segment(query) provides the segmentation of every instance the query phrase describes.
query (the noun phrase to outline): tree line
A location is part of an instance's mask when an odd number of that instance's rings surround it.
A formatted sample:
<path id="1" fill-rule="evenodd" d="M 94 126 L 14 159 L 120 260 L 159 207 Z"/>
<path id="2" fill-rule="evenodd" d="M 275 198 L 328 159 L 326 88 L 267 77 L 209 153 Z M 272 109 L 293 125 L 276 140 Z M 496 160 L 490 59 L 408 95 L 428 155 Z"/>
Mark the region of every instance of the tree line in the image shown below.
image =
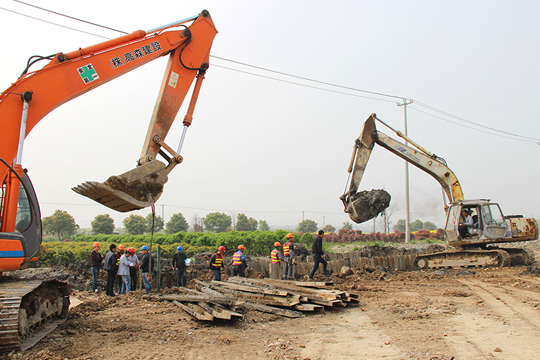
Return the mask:
<path id="1" fill-rule="evenodd" d="M 257 220 L 242 213 L 238 214 L 231 212 L 231 215 L 220 212 L 212 212 L 201 218 L 194 214 L 191 227 L 182 213 L 174 213 L 166 224 L 162 217 L 149 214 L 145 217 L 138 215 L 132 214 L 123 220 L 124 227 L 128 235 L 140 235 L 151 232 L 156 233 L 175 234 L 179 232 L 186 232 L 190 230 L 195 233 L 200 232 L 221 233 L 235 231 L 269 231 L 270 227 L 265 220 Z M 72 215 L 62 210 L 56 210 L 53 215 L 43 218 L 43 230 L 45 234 L 52 235 L 61 240 L 67 237 L 75 236 L 79 227 Z M 108 214 L 96 215 L 91 224 L 93 234 L 113 234 L 115 228 L 114 219 Z M 308 218 L 299 223 L 296 229 L 297 233 L 314 233 L 319 230 L 318 223 Z M 428 221 L 424 222 L 417 219 L 410 224 L 411 231 L 428 230 L 437 230 L 436 224 Z M 405 219 L 400 219 L 394 227 L 394 231 L 405 232 Z M 333 233 L 337 230 L 333 225 L 327 224 L 321 229 L 328 233 Z M 346 221 L 340 229 L 353 230 L 353 225 Z"/>

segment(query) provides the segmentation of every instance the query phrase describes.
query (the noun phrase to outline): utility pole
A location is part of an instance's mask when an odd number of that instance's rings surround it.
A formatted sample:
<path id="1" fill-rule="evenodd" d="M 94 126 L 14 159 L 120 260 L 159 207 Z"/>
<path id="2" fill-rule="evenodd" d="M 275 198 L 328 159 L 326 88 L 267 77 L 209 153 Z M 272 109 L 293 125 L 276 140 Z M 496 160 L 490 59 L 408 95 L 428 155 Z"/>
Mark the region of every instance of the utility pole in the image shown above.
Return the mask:
<path id="1" fill-rule="evenodd" d="M 305 211 L 302 211 L 303 218 L 303 222 L 305 220 L 304 215 Z"/>
<path id="2" fill-rule="evenodd" d="M 325 226 L 325 216 L 323 216 L 323 229 Z"/>
<path id="3" fill-rule="evenodd" d="M 405 194 L 406 200 L 405 198 L 406 206 L 406 243 L 410 243 L 410 210 L 409 187 L 409 171 L 408 162 L 405 162 Z M 404 110 L 404 135 L 408 137 L 407 126 L 407 105 L 414 103 L 412 100 L 408 100 L 403 97 L 403 103 L 397 103 L 397 106 L 403 106 Z M 406 140 L 405 142 L 406 146 L 408 143 Z"/>
<path id="4" fill-rule="evenodd" d="M 162 218 L 165 222 L 164 211 L 164 205 L 161 205 L 162 209 Z"/>

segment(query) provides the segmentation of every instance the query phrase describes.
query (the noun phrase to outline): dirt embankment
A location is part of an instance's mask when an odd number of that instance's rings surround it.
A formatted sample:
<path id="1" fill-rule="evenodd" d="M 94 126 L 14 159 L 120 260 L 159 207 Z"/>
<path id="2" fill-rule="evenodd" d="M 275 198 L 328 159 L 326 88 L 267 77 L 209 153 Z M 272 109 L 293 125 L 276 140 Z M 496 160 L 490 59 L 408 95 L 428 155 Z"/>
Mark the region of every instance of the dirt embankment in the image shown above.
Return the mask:
<path id="1" fill-rule="evenodd" d="M 353 269 L 332 276 L 336 288 L 358 294 L 361 303 L 358 307 L 328 308 L 323 312 L 308 314 L 298 319 L 286 319 L 279 316 L 247 311 L 243 320 L 205 323 L 194 320 L 179 308 L 168 302 L 133 294 L 110 298 L 84 291 L 73 294 L 84 302 L 70 311 L 69 319 L 30 351 L 4 356 L 9 359 L 29 360 L 34 359 L 117 359 L 125 354 L 133 359 L 282 359 L 322 360 L 327 359 L 419 359 L 423 360 L 478 359 L 537 359 L 540 352 L 540 268 L 536 262 L 535 266 L 525 267 L 478 269 L 477 268 L 402 272 L 373 268 Z"/>

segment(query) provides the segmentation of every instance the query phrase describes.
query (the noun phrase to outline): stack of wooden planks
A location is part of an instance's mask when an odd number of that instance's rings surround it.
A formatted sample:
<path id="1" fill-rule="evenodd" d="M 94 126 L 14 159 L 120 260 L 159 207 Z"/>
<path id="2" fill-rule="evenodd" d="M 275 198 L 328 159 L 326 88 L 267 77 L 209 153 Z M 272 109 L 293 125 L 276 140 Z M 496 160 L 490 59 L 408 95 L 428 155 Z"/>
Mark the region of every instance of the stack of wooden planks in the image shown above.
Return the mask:
<path id="1" fill-rule="evenodd" d="M 265 279 L 253 279 L 237 277 L 231 277 L 225 282 L 214 281 L 210 282 L 195 280 L 196 289 L 182 288 L 177 288 L 180 294 L 159 295 L 159 299 L 170 301 L 181 308 L 196 319 L 204 321 L 212 321 L 216 319 L 230 320 L 236 318 L 242 318 L 241 310 L 252 310 L 280 315 L 285 317 L 296 318 L 303 316 L 303 312 L 322 310 L 325 306 L 329 307 L 340 306 L 344 307 L 351 303 L 358 303 L 358 295 L 353 294 L 343 291 L 332 289 L 333 282 L 300 282 Z"/>

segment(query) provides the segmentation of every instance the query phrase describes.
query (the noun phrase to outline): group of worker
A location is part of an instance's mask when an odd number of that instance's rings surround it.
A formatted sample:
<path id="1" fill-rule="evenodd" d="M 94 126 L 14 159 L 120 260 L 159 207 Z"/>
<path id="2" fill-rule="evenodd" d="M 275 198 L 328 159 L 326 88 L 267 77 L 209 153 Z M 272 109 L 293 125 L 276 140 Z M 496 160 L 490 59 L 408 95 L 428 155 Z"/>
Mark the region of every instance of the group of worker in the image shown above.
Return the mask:
<path id="1" fill-rule="evenodd" d="M 107 272 L 106 296 L 115 296 L 114 291 L 115 282 L 119 283 L 119 293 L 124 294 L 136 289 L 138 269 L 141 271 L 146 294 L 151 293 L 151 278 L 154 266 L 154 261 L 150 255 L 148 246 L 144 245 L 141 249 L 143 257 L 140 263 L 133 247 L 126 249 L 124 245 L 110 245 L 110 250 L 105 257 L 99 252 L 100 244 L 96 242 L 93 246 L 93 250 L 91 254 L 91 263 L 93 279 L 92 292 L 98 292 L 98 279 L 100 266 L 104 261 L 104 268 Z M 293 280 L 293 267 L 295 260 L 294 234 L 288 233 L 286 237 L 286 241 L 283 245 L 283 254 L 279 251 L 282 246 L 280 242 L 275 242 L 270 255 L 272 264 L 284 265 L 282 280 Z M 187 277 L 187 267 L 190 262 L 183 250 L 183 246 L 178 246 L 172 261 L 172 267 L 176 275 L 176 286 L 181 287 L 186 287 Z M 324 258 L 322 247 L 322 239 L 325 233 L 321 229 L 314 238 L 312 250 L 314 265 L 308 278 L 312 282 L 321 262 L 323 266 L 324 277 L 328 277 L 327 262 Z M 212 254 L 209 263 L 209 271 L 213 274 L 214 280 L 221 281 L 221 273 L 224 267 L 223 256 L 226 251 L 225 246 L 220 246 L 216 252 Z M 247 265 L 244 245 L 239 245 L 232 258 L 233 276 L 245 277 L 245 272 Z"/>
<path id="2" fill-rule="evenodd" d="M 115 282 L 119 284 L 118 291 L 121 295 L 128 293 L 137 288 L 137 281 L 138 271 L 140 268 L 146 293 L 148 295 L 151 291 L 151 276 L 154 266 L 154 261 L 150 255 L 148 246 L 144 245 L 141 249 L 143 255 L 140 263 L 133 247 L 126 249 L 124 245 L 116 246 L 114 243 L 109 246 L 110 251 L 104 257 L 99 251 L 101 245 L 97 242 L 93 244 L 93 250 L 91 253 L 91 263 L 93 279 L 92 288 L 92 292 L 98 292 L 98 280 L 99 272 L 102 262 L 104 263 L 104 269 L 107 273 L 106 296 L 115 296 L 114 289 Z"/>
<path id="3" fill-rule="evenodd" d="M 295 264 L 294 243 L 293 245 L 294 235 L 290 233 L 286 235 L 287 240 L 283 247 L 283 254 L 279 251 L 281 246 L 280 242 L 274 242 L 274 248 L 271 253 L 271 258 L 272 264 L 284 264 L 284 271 L 282 279 L 287 280 L 293 279 L 293 264 Z M 321 262 L 323 265 L 323 272 L 325 278 L 329 277 L 327 269 L 327 262 L 324 258 L 324 255 L 322 247 L 322 239 L 324 235 L 324 231 L 320 229 L 318 233 L 314 238 L 312 246 L 312 252 L 314 263 L 312 270 L 307 280 L 314 281 L 314 276 L 318 269 Z"/>
<path id="4" fill-rule="evenodd" d="M 295 264 L 294 243 L 293 244 L 294 236 L 291 232 L 286 235 L 286 241 L 283 245 L 283 255 L 280 251 L 282 245 L 279 241 L 274 243 L 274 247 L 270 255 L 272 264 L 284 265 L 282 280 L 293 280 L 293 265 Z M 322 247 L 322 239 L 324 235 L 324 231 L 320 230 L 314 238 L 312 250 L 314 265 L 307 280 L 313 281 L 313 278 L 322 262 L 323 268 L 324 277 L 328 278 L 327 262 L 324 258 L 324 253 Z M 212 272 L 215 281 L 221 281 L 221 272 L 224 267 L 223 260 L 223 255 L 226 251 L 225 246 L 220 246 L 216 253 L 212 254 L 209 263 L 209 272 Z M 244 254 L 245 248 L 243 245 L 239 245 L 232 259 L 233 276 L 238 276 L 245 277 L 245 269 L 247 268 L 246 259 Z"/>
<path id="5" fill-rule="evenodd" d="M 221 281 L 221 272 L 224 268 L 223 259 L 223 255 L 226 251 L 225 246 L 220 246 L 216 252 L 217 253 L 213 253 L 209 261 L 209 272 L 213 273 L 214 280 Z M 233 276 L 245 277 L 245 271 L 248 267 L 244 253 L 245 249 L 244 245 L 239 245 L 236 252 L 233 254 L 232 261 Z"/>

